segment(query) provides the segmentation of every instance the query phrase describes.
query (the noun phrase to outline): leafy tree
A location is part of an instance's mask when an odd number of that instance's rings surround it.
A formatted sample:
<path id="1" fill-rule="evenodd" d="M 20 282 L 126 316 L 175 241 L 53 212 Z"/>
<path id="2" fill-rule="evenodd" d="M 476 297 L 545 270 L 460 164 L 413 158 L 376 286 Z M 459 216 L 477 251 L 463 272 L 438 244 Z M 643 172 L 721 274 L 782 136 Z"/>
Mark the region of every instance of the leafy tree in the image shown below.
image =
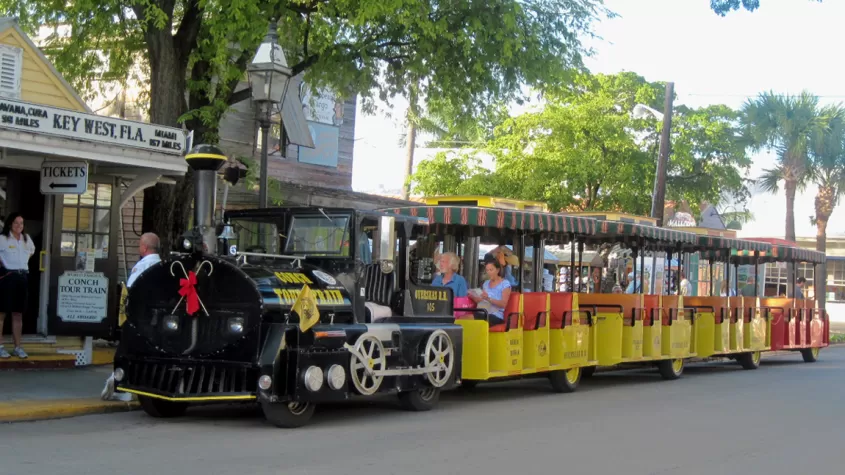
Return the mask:
<path id="1" fill-rule="evenodd" d="M 826 252 L 826 230 L 831 215 L 845 189 L 845 109 L 840 105 L 826 107 L 821 113 L 825 122 L 813 137 L 810 148 L 811 168 L 811 177 L 818 187 L 815 199 L 815 215 L 812 219 L 817 227 L 817 240 L 816 249 L 821 252 Z"/>
<path id="2" fill-rule="evenodd" d="M 478 152 L 492 155 L 496 166 L 493 172 L 481 169 L 470 154 L 449 158 L 443 155 L 421 164 L 415 177 L 416 190 L 424 194 L 463 194 L 474 193 L 547 202 L 552 210 L 616 210 L 645 215 L 649 211 L 659 143 L 659 122 L 632 118 L 631 111 L 636 103 L 659 107 L 666 87 L 662 84 L 649 82 L 634 73 L 622 73 L 614 75 L 579 75 L 574 82 L 548 94 L 545 110 L 509 119 L 496 129 L 494 137 Z M 732 201 L 740 203 L 749 195 L 741 170 L 751 165 L 740 139 L 736 112 L 724 106 L 690 109 L 682 106 L 677 109 L 672 139 L 673 150 L 667 173 L 667 199 L 685 199 L 691 203 Z"/>
<path id="3" fill-rule="evenodd" d="M 778 165 L 774 168 L 765 170 L 759 181 L 760 185 L 765 191 L 776 193 L 779 189 L 779 182 L 783 180 L 786 200 L 785 239 L 795 241 L 794 205 L 796 193 L 805 188 L 811 179 L 808 157 L 810 144 L 814 136 L 818 134 L 824 123 L 818 107 L 818 98 L 805 91 L 796 96 L 776 94 L 772 92 L 761 93 L 757 98 L 746 101 L 742 109 L 744 134 L 752 148 L 759 150 L 765 148 L 775 150 L 779 157 Z"/>
<path id="4" fill-rule="evenodd" d="M 752 12 L 758 9 L 760 5 L 760 0 L 711 0 L 711 8 L 714 12 L 723 17 L 727 15 L 730 12 L 738 10 L 742 8 L 750 12 Z M 814 0 L 820 3 L 823 0 Z"/>
<path id="5" fill-rule="evenodd" d="M 579 65 L 584 51 L 578 38 L 591 33 L 591 24 L 602 15 L 613 16 L 598 0 L 493 0 L 485 1 L 387 0 L 373 1 L 351 0 L 246 0 L 238 2 L 186 0 L 82 0 L 70 3 L 47 0 L 0 0 L 0 9 L 19 17 L 23 27 L 31 32 L 41 25 L 70 28 L 69 36 L 52 35 L 45 50 L 59 70 L 83 93 L 92 93 L 98 81 L 123 83 L 135 66 L 147 71 L 150 121 L 172 127 L 182 122 L 197 134 L 197 140 L 215 143 L 220 119 L 230 105 L 249 98 L 250 90 L 235 90 L 267 28 L 267 19 L 279 19 L 280 40 L 295 74 L 305 73 L 305 80 L 315 87 L 330 87 L 343 95 L 362 94 L 365 111 L 373 111 L 375 97 L 386 101 L 397 94 L 407 96 L 412 83 L 422 100 L 434 97 L 465 115 L 475 115 L 495 100 L 508 101 L 518 96 L 522 85 L 559 82 L 569 68 Z M 190 173 L 175 187 L 159 185 L 145 192 L 145 228 L 157 231 L 168 245 L 184 228 L 192 194 Z"/>

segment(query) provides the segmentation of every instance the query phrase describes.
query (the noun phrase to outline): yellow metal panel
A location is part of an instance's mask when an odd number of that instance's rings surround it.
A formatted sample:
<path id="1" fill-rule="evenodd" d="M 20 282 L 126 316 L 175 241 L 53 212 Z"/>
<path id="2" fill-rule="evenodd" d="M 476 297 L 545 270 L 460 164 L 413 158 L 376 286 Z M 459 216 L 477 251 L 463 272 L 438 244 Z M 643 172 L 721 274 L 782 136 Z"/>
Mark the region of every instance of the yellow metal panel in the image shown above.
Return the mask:
<path id="1" fill-rule="evenodd" d="M 597 312 L 595 328 L 596 334 L 596 354 L 599 365 L 606 366 L 616 365 L 622 361 L 623 318 L 622 314 L 609 312 Z"/>
<path id="2" fill-rule="evenodd" d="M 521 374 L 523 366 L 523 356 L 522 352 L 523 340 L 523 332 L 521 328 L 517 328 L 507 332 L 489 333 L 490 351 L 489 359 L 490 363 L 490 373 L 503 372 L 507 374 Z"/>
<path id="3" fill-rule="evenodd" d="M 695 330 L 696 348 L 696 352 L 699 357 L 705 358 L 715 354 L 715 333 L 716 329 L 715 316 L 712 312 L 699 312 Z"/>
<path id="4" fill-rule="evenodd" d="M 769 329 L 768 322 L 762 316 L 759 306 L 759 298 L 748 298 L 749 306 L 752 310 L 752 316 L 751 321 L 746 324 L 747 330 L 745 333 L 743 343 L 745 348 L 757 351 L 762 350 L 767 348 Z"/>
<path id="5" fill-rule="evenodd" d="M 485 380 L 488 378 L 489 368 L 489 351 L 488 328 L 487 322 L 479 320 L 458 320 L 455 322 L 463 327 L 462 375 L 462 379 Z"/>

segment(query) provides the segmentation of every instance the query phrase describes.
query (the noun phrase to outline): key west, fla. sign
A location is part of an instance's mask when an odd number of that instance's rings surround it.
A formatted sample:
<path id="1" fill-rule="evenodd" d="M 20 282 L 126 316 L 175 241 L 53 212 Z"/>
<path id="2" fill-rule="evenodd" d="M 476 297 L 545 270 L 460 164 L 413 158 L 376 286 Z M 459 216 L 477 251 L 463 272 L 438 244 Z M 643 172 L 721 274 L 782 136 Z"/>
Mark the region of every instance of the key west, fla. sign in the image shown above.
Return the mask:
<path id="1" fill-rule="evenodd" d="M 73 139 L 78 139 L 114 145 L 144 149 L 148 151 L 179 155 L 183 153 L 186 143 L 185 134 L 181 129 L 84 113 L 2 98 L 0 102 L 0 128 L 6 128 L 53 135 Z"/>

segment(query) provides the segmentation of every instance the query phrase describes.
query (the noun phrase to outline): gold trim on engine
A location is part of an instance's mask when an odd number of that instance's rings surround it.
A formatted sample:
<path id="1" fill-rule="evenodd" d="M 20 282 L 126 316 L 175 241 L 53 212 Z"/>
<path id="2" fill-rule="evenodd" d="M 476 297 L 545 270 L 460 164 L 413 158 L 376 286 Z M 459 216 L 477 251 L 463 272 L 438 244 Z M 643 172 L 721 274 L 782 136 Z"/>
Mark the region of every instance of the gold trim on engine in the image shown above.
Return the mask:
<path id="1" fill-rule="evenodd" d="M 257 396 L 253 395 L 214 396 L 181 397 L 169 397 L 137 390 L 124 388 L 118 386 L 117 389 L 121 391 L 138 395 L 175 402 L 188 402 L 211 401 L 221 401 L 244 400 L 255 400 Z"/>

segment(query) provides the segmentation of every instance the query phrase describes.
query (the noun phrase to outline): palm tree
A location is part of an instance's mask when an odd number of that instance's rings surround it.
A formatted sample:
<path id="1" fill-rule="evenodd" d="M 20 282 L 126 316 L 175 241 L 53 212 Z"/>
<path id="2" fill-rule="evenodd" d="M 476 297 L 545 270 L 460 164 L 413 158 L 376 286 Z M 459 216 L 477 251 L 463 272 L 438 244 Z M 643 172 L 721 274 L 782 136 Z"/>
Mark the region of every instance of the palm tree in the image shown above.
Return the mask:
<path id="1" fill-rule="evenodd" d="M 821 252 L 826 252 L 826 230 L 829 219 L 842 194 L 845 190 L 845 109 L 841 104 L 824 108 L 822 114 L 825 124 L 814 136 L 810 146 L 811 170 L 811 177 L 818 187 L 817 194 L 815 198 L 815 214 L 814 218 L 817 229 L 817 238 L 816 249 Z"/>
<path id="2" fill-rule="evenodd" d="M 805 91 L 796 96 L 776 94 L 772 92 L 761 93 L 758 97 L 745 103 L 742 110 L 743 130 L 753 149 L 758 150 L 765 148 L 774 149 L 778 155 L 778 166 L 773 169 L 766 170 L 760 181 L 762 188 L 770 192 L 777 192 L 779 182 L 783 180 L 786 197 L 786 206 L 785 239 L 795 241 L 795 231 L 794 206 L 796 192 L 804 187 L 810 180 L 809 152 L 810 144 L 824 122 L 818 107 L 818 98 Z"/>

